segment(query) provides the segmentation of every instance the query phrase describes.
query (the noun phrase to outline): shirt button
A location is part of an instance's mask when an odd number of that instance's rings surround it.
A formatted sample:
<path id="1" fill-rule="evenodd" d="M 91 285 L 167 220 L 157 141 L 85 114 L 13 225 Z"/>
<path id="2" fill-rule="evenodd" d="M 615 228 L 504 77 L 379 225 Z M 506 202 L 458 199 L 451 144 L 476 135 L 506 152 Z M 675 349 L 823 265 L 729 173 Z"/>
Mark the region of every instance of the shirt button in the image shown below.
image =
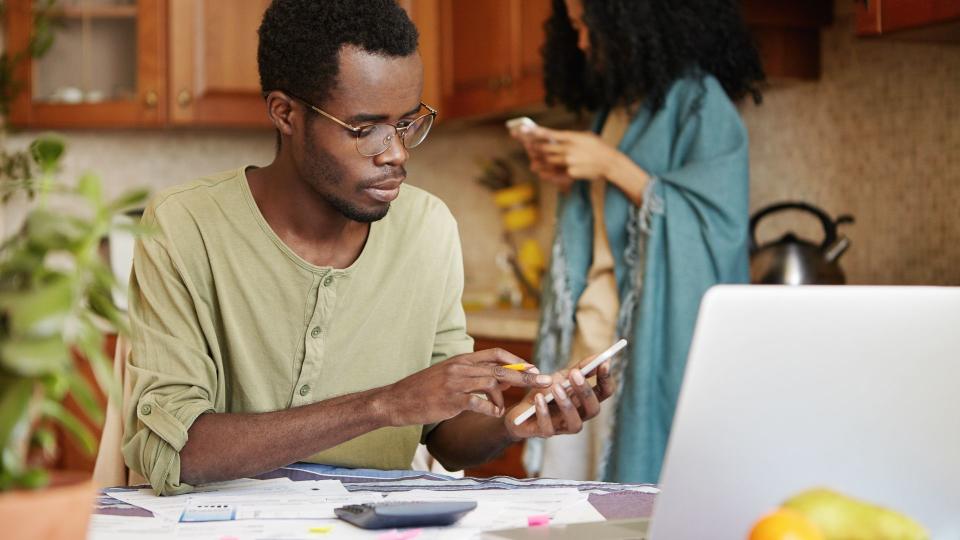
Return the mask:
<path id="1" fill-rule="evenodd" d="M 140 413 L 145 416 L 151 414 L 152 410 L 152 409 L 151 405 L 147 404 L 143 404 L 140 409 Z"/>
<path id="2" fill-rule="evenodd" d="M 329 275 L 324 279 L 323 284 L 325 287 L 329 287 L 333 281 L 333 276 L 329 276 Z"/>
<path id="3" fill-rule="evenodd" d="M 299 394 L 302 396 L 306 396 L 310 391 L 310 387 L 307 383 L 300 387 Z"/>
<path id="4" fill-rule="evenodd" d="M 318 326 L 314 326 L 316 327 L 313 327 L 310 333 L 311 337 L 316 338 L 320 337 L 321 332 L 321 328 Z"/>

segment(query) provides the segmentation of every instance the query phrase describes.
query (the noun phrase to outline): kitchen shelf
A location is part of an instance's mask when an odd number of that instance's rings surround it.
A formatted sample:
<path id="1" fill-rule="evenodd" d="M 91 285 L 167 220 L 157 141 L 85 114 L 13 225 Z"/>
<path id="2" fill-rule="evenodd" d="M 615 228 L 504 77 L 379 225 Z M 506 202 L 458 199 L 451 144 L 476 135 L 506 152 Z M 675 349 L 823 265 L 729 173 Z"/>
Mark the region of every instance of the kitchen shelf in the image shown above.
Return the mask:
<path id="1" fill-rule="evenodd" d="M 95 18 L 98 19 L 129 19 L 136 18 L 138 14 L 138 6 L 135 4 L 113 5 L 99 5 L 87 5 L 65 6 L 52 11 L 51 17 L 70 19 Z"/>

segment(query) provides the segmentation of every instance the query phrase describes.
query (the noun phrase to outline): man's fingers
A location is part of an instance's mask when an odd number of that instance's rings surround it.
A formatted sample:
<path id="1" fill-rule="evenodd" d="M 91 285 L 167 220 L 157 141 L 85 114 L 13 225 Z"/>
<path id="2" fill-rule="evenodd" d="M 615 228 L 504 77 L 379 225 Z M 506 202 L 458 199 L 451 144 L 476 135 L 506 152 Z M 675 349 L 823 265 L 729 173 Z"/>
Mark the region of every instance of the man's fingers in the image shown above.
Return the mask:
<path id="1" fill-rule="evenodd" d="M 594 391 L 578 369 L 572 369 L 570 375 L 571 389 L 578 398 L 580 403 L 579 405 L 583 412 L 583 419 L 589 419 L 594 417 L 600 412 L 600 402 Z"/>
<path id="2" fill-rule="evenodd" d="M 543 437 L 549 437 L 554 435 L 555 433 L 551 416 L 548 406 L 543 395 L 541 394 L 535 394 L 536 420 L 538 427 L 538 436 Z"/>
<path id="3" fill-rule="evenodd" d="M 513 386 L 529 388 L 544 387 L 549 386 L 552 381 L 551 376 L 528 372 L 529 371 L 520 372 L 509 369 L 501 365 L 497 365 L 490 367 L 486 374 L 493 377 L 497 381 Z"/>
<path id="4" fill-rule="evenodd" d="M 499 388 L 495 383 L 493 386 L 483 391 L 485 395 L 487 395 L 490 401 L 493 402 L 500 412 L 497 416 L 501 415 L 505 408 L 504 398 L 502 392 Z"/>
<path id="5" fill-rule="evenodd" d="M 576 407 L 560 384 L 555 384 L 552 389 L 556 401 L 558 405 L 565 424 L 565 433 L 578 433 L 582 428 L 582 421 Z"/>
<path id="6" fill-rule="evenodd" d="M 500 417 L 503 411 L 502 407 L 498 408 L 495 404 L 476 395 L 469 395 L 468 400 L 464 408 L 477 413 L 493 417 Z"/>
<path id="7" fill-rule="evenodd" d="M 494 363 L 506 365 L 520 363 L 526 363 L 523 359 L 501 348 L 493 348 L 476 352 L 470 355 L 473 364 Z"/>
<path id="8" fill-rule="evenodd" d="M 547 164 L 555 167 L 566 168 L 568 167 L 568 158 L 567 154 L 550 154 L 545 157 L 544 160 Z"/>
<path id="9" fill-rule="evenodd" d="M 606 361 L 599 366 L 597 370 L 597 378 L 598 398 L 601 401 L 611 396 L 615 390 L 615 382 L 613 379 L 611 371 L 612 369 L 609 361 Z"/>
<path id="10" fill-rule="evenodd" d="M 489 400 L 502 410 L 504 407 L 503 394 L 496 379 L 488 376 L 475 376 L 464 379 L 460 388 L 462 392 L 476 394 L 481 393 L 487 396 Z"/>

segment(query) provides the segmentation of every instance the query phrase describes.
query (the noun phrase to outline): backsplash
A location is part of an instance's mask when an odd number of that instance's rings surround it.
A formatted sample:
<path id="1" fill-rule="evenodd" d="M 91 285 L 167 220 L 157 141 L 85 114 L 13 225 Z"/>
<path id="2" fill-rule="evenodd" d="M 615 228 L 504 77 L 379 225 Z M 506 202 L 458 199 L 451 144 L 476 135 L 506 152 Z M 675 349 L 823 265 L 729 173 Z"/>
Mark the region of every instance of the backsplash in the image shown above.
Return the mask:
<path id="1" fill-rule="evenodd" d="M 821 81 L 777 83 L 766 92 L 763 106 L 742 105 L 742 111 L 751 136 L 752 209 L 789 198 L 818 205 L 833 215 L 852 213 L 858 222 L 843 229 L 852 239 L 852 248 L 840 259 L 851 284 L 960 284 L 960 221 L 956 207 L 960 193 L 960 46 L 854 38 L 849 2 L 839 2 L 837 19 L 823 34 L 823 71 Z M 64 174 L 69 179 L 88 169 L 101 173 L 110 194 L 117 194 L 130 186 L 147 185 L 156 191 L 205 174 L 246 164 L 263 165 L 272 160 L 275 136 L 267 131 L 191 130 L 156 131 L 67 131 L 69 145 Z M 499 218 L 488 192 L 474 181 L 480 170 L 477 160 L 503 155 L 515 147 L 499 122 L 441 124 L 408 163 L 409 182 L 442 197 L 458 219 L 463 246 L 468 290 L 494 290 L 500 273 L 493 262 L 501 244 Z M 789 229 L 812 239 L 819 239 L 818 227 L 804 216 L 791 215 L 771 219 L 760 231 L 761 242 Z M 545 189 L 539 238 L 546 247 L 551 234 L 555 193 Z M 21 133 L 8 136 L 10 146 L 24 146 L 33 134 Z M 9 233 L 11 215 L 0 218 Z"/>
<path id="2" fill-rule="evenodd" d="M 131 186 L 147 186 L 155 192 L 206 174 L 247 165 L 266 165 L 273 159 L 275 142 L 273 132 L 222 130 L 192 131 L 70 131 L 65 133 L 69 145 L 63 164 L 63 179 L 73 179 L 85 171 L 95 171 L 102 177 L 109 195 L 117 195 Z M 517 148 L 500 122 L 462 123 L 454 125 L 440 124 L 422 146 L 413 151 L 407 166 L 409 183 L 427 190 L 444 200 L 458 220 L 463 245 L 467 288 L 472 291 L 493 291 L 498 281 L 498 271 L 493 261 L 502 244 L 498 212 L 488 191 L 474 181 L 480 171 L 479 160 L 503 155 Z M 36 133 L 19 133 L 8 137 L 10 147 L 24 147 Z M 555 197 L 547 188 L 541 199 L 547 208 L 553 208 Z M 8 232 L 17 217 L 0 215 L 4 230 Z M 544 244 L 548 242 L 550 226 L 540 228 Z M 552 210 L 547 210 L 548 219 L 552 219 Z"/>
<path id="3" fill-rule="evenodd" d="M 852 1 L 839 2 L 834 24 L 822 33 L 822 79 L 814 83 L 794 83 L 767 91 L 762 106 L 743 105 L 742 110 L 751 140 L 751 206 L 753 210 L 781 200 L 802 200 L 821 207 L 833 216 L 852 213 L 857 223 L 841 227 L 853 243 L 840 261 L 850 284 L 917 284 L 960 285 L 960 112 L 960 46 L 858 38 L 853 36 Z M 785 230 L 795 230 L 814 241 L 822 237 L 815 219 L 794 213 L 765 221 L 759 232 L 760 241 L 777 237 Z"/>

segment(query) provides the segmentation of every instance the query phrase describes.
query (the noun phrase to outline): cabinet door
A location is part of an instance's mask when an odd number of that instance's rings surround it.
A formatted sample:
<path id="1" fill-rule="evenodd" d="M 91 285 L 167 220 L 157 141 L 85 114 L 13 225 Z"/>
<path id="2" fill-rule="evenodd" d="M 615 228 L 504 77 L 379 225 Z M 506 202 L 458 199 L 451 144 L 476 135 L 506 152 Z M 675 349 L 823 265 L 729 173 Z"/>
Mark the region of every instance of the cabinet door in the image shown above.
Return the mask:
<path id="1" fill-rule="evenodd" d="M 541 53 L 541 49 L 545 41 L 544 25 L 552 10 L 550 0 L 524 0 L 516 2 L 518 11 L 517 16 L 519 20 L 519 48 L 516 52 L 517 73 L 515 86 L 517 94 L 515 98 L 519 106 L 541 102 L 544 97 L 542 74 L 543 63 Z"/>
<path id="2" fill-rule="evenodd" d="M 462 116 L 487 112 L 508 107 L 513 101 L 509 88 L 514 78 L 513 55 L 516 48 L 512 17 L 513 13 L 513 0 L 447 0 L 441 3 L 441 34 L 443 112 L 446 117 Z"/>
<path id="3" fill-rule="evenodd" d="M 11 107 L 10 122 L 17 126 L 37 128 L 132 127 L 161 125 L 166 118 L 165 63 L 165 2 L 161 0 L 105 0 L 64 4 L 50 13 L 55 25 L 55 40 L 49 51 L 38 60 L 29 59 L 19 64 L 13 76 L 24 85 Z M 8 0 L 7 50 L 15 55 L 28 47 L 32 30 L 34 0 Z"/>
<path id="4" fill-rule="evenodd" d="M 954 0 L 858 0 L 857 5 L 857 35 L 877 35 L 894 31 L 936 25 L 952 21 L 960 20 L 960 1 Z"/>
<path id="5" fill-rule="evenodd" d="M 264 100 L 261 96 L 256 56 L 258 41 L 257 29 L 270 0 L 170 0 L 170 117 L 173 124 L 217 126 L 269 126 Z"/>

